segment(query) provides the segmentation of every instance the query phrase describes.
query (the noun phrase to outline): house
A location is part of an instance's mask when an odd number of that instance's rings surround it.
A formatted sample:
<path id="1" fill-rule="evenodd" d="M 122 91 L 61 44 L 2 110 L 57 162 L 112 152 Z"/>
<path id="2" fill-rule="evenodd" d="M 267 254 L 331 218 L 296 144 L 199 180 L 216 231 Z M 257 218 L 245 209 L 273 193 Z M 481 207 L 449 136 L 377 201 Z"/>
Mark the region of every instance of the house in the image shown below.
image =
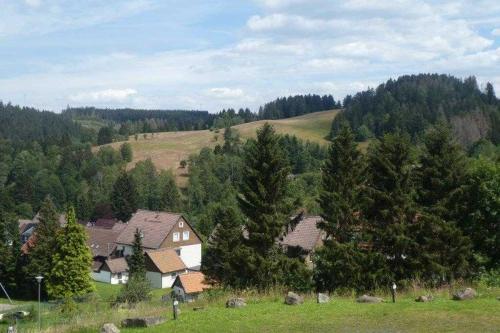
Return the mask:
<path id="1" fill-rule="evenodd" d="M 185 274 L 177 276 L 173 284 L 173 293 L 176 298 L 182 301 L 191 302 L 197 299 L 202 292 L 206 290 L 211 288 L 212 285 L 206 284 L 204 274 L 200 272 L 190 272 Z"/>
<path id="2" fill-rule="evenodd" d="M 183 274 L 187 272 L 187 267 L 181 259 L 173 249 L 162 248 L 157 250 L 150 250 L 145 252 L 146 276 L 153 288 L 171 288 L 178 275 Z"/>
<path id="3" fill-rule="evenodd" d="M 116 241 L 117 247 L 116 251 L 125 257 L 132 254 L 132 247 L 136 230 L 139 229 L 143 237 L 143 246 L 146 251 L 166 248 L 174 250 L 188 269 L 193 270 L 199 270 L 201 263 L 201 239 L 188 222 L 181 214 L 166 212 L 158 212 L 143 210 L 138 210 L 131 218 L 128 222 L 125 228 L 121 233 Z"/>
<path id="4" fill-rule="evenodd" d="M 294 251 L 295 254 L 298 254 L 303 256 L 307 265 L 312 267 L 312 255 L 317 248 L 322 246 L 324 241 L 326 238 L 326 233 L 317 226 L 318 222 L 322 221 L 321 216 L 305 216 L 299 215 L 295 222 L 288 232 L 283 236 L 279 243 L 285 251 Z"/>
<path id="5" fill-rule="evenodd" d="M 28 241 L 33 234 L 41 220 L 39 220 L 40 216 L 38 212 L 32 220 L 22 219 L 18 221 L 20 237 L 21 239 L 21 243 L 24 244 Z M 65 214 L 60 214 L 59 217 L 58 221 L 60 226 L 63 227 L 67 224 Z"/>
<path id="6" fill-rule="evenodd" d="M 128 272 L 129 268 L 126 259 L 122 257 L 118 258 L 104 260 L 104 262 L 94 260 L 92 268 L 92 278 L 96 281 L 113 284 L 125 284 L 128 280 Z"/>

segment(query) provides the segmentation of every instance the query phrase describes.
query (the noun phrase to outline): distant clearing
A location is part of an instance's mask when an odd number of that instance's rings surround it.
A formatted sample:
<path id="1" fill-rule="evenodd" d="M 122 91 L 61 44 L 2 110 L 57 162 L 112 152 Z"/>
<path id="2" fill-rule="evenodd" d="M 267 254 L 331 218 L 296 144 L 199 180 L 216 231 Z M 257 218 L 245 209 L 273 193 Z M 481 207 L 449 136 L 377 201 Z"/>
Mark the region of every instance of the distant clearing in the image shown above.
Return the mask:
<path id="1" fill-rule="evenodd" d="M 187 170 L 179 168 L 179 164 L 181 160 L 186 159 L 192 154 L 199 152 L 202 148 L 207 147 L 213 148 L 218 144 L 223 144 L 223 129 L 218 132 L 205 130 L 195 131 L 163 132 L 154 134 L 148 133 L 146 139 L 142 134 L 138 135 L 137 141 L 132 135 L 128 142 L 132 145 L 133 153 L 133 160 L 128 167 L 133 167 L 137 162 L 150 158 L 158 169 L 172 169 L 177 179 L 178 184 L 182 186 L 186 185 L 187 175 Z M 257 129 L 267 122 L 273 125 L 278 133 L 294 135 L 302 139 L 320 143 L 321 144 L 328 144 L 326 138 L 329 133 L 332 121 L 338 113 L 339 109 L 330 111 L 318 112 L 292 118 L 276 120 L 263 120 L 234 126 L 240 133 L 242 138 L 246 138 L 255 137 Z M 124 142 L 115 142 L 110 145 L 117 149 Z"/>

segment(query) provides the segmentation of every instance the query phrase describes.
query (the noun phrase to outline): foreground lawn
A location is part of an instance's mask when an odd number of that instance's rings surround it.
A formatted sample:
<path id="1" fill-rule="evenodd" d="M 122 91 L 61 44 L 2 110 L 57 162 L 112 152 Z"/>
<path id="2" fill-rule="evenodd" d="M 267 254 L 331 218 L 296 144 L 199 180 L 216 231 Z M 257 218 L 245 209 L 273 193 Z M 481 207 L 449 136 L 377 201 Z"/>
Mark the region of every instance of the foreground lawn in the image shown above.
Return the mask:
<path id="1" fill-rule="evenodd" d="M 192 311 L 193 305 L 184 306 L 178 321 L 171 320 L 171 313 L 166 314 L 169 320 L 164 324 L 148 329 L 122 329 L 122 332 L 255 332 L 263 333 L 268 332 L 500 332 L 500 302 L 491 294 L 474 300 L 458 302 L 445 298 L 439 298 L 429 303 L 416 303 L 412 297 L 408 296 L 398 300 L 397 303 L 367 304 L 356 304 L 352 298 L 335 298 L 328 304 L 316 304 L 314 300 L 307 300 L 303 305 L 293 306 L 284 305 L 281 300 L 250 301 L 245 309 L 227 309 L 220 303 L 206 305 L 204 310 Z"/>

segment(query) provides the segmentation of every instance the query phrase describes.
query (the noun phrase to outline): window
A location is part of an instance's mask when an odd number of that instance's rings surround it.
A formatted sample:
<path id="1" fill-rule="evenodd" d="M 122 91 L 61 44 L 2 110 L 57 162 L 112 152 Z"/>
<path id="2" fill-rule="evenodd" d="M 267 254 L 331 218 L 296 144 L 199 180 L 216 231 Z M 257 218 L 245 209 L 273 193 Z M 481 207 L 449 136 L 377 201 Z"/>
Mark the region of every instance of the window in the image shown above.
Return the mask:
<path id="1" fill-rule="evenodd" d="M 179 224 L 179 228 L 183 228 L 184 223 L 182 222 L 184 221 L 180 221 Z"/>
<path id="2" fill-rule="evenodd" d="M 183 240 L 189 240 L 189 231 L 184 231 L 183 234 Z"/>
<path id="3" fill-rule="evenodd" d="M 180 239 L 180 233 L 178 232 L 174 232 L 173 235 L 173 240 L 174 242 L 178 242 Z"/>

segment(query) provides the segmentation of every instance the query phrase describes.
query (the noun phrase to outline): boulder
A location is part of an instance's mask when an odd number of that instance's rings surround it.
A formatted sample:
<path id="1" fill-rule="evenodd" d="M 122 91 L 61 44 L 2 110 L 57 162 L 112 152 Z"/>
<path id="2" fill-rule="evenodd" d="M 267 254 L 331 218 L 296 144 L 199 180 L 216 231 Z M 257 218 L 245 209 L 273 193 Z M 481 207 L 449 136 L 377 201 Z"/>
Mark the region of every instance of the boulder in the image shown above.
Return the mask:
<path id="1" fill-rule="evenodd" d="M 433 296 L 431 295 L 422 295 L 418 297 L 414 300 L 417 302 L 429 302 L 433 300 Z"/>
<path id="2" fill-rule="evenodd" d="M 112 323 L 105 323 L 102 327 L 100 332 L 103 333 L 120 333 L 120 330 Z"/>
<path id="3" fill-rule="evenodd" d="M 290 305 L 295 305 L 302 304 L 304 301 L 303 297 L 293 292 L 288 292 L 287 296 L 285 298 L 285 304 Z"/>
<path id="4" fill-rule="evenodd" d="M 477 294 L 475 290 L 471 288 L 467 288 L 454 294 L 453 295 L 453 299 L 456 300 L 467 300 L 475 298 Z"/>
<path id="5" fill-rule="evenodd" d="M 135 318 L 128 318 L 123 320 L 121 324 L 122 324 L 122 327 L 149 327 L 157 325 L 162 323 L 166 321 L 167 320 L 163 317 L 139 317 Z"/>
<path id="6" fill-rule="evenodd" d="M 378 297 L 366 295 L 363 295 L 359 297 L 355 300 L 359 303 L 379 303 L 383 301 L 383 299 Z"/>
<path id="7" fill-rule="evenodd" d="M 317 296 L 317 303 L 321 304 L 330 302 L 330 298 L 327 294 L 323 293 L 318 293 Z"/>
<path id="8" fill-rule="evenodd" d="M 226 303 L 226 307 L 229 308 L 238 308 L 245 307 L 246 305 L 246 303 L 244 299 L 242 298 L 230 298 Z"/>

